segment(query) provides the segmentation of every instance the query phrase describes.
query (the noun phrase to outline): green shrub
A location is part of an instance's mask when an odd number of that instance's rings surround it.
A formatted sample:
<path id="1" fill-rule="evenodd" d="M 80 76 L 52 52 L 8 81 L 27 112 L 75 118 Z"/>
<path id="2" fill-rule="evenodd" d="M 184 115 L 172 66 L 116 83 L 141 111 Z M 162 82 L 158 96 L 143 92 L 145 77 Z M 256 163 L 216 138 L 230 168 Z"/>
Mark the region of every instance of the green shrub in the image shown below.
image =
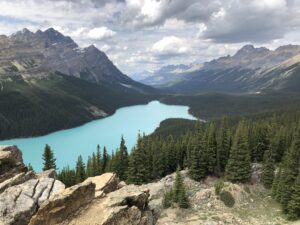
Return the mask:
<path id="1" fill-rule="evenodd" d="M 172 189 L 171 191 L 165 192 L 162 202 L 162 204 L 164 208 L 168 208 L 172 206 L 173 198 L 173 194 Z"/>
<path id="2" fill-rule="evenodd" d="M 231 193 L 227 191 L 222 191 L 220 194 L 220 200 L 228 207 L 233 207 L 235 203 L 235 200 Z"/>
<path id="3" fill-rule="evenodd" d="M 219 195 L 221 193 L 223 186 L 224 188 L 224 184 L 223 180 L 219 179 L 221 180 L 219 180 L 214 183 L 215 193 L 217 195 Z"/>

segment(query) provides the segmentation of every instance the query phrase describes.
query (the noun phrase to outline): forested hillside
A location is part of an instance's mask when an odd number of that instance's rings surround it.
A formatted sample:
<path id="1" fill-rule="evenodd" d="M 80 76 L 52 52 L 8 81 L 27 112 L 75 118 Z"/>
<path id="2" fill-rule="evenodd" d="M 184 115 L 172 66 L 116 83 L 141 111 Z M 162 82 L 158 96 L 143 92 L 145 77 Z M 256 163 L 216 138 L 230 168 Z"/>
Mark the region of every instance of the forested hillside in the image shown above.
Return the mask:
<path id="1" fill-rule="evenodd" d="M 5 139 L 17 137 L 25 137 L 41 135 L 58 130 L 77 126 L 95 119 L 104 117 L 113 114 L 117 108 L 124 106 L 146 103 L 151 100 L 154 96 L 147 95 L 143 95 L 137 92 L 112 90 L 99 84 L 95 84 L 73 77 L 60 74 L 52 74 L 51 76 L 41 79 L 33 79 L 25 80 L 19 76 L 12 77 L 9 81 L 2 81 L 0 95 L 0 139 Z"/>
<path id="2" fill-rule="evenodd" d="M 99 148 L 89 159 L 86 167 L 80 155 L 75 170 L 65 167 L 59 175 L 62 181 L 69 185 L 82 181 L 88 176 L 93 176 L 108 171 L 116 172 L 120 178 L 130 183 L 141 184 L 156 180 L 176 171 L 176 167 L 188 168 L 190 177 L 197 181 L 204 179 L 208 176 L 221 177 L 234 183 L 250 183 L 251 169 L 251 163 L 262 163 L 261 181 L 266 189 L 272 189 L 273 196 L 282 206 L 284 212 L 292 219 L 298 218 L 300 208 L 297 201 L 300 194 L 299 184 L 300 152 L 300 112 L 291 112 L 277 113 L 272 115 L 266 114 L 257 115 L 253 117 L 230 119 L 224 116 L 222 120 L 207 123 L 178 120 L 171 120 L 162 123 L 157 132 L 149 136 L 143 136 L 139 135 L 136 146 L 129 152 L 122 137 L 119 149 L 109 155 L 104 147 L 103 151 Z M 184 127 L 181 134 L 177 133 L 169 134 L 168 130 Z"/>

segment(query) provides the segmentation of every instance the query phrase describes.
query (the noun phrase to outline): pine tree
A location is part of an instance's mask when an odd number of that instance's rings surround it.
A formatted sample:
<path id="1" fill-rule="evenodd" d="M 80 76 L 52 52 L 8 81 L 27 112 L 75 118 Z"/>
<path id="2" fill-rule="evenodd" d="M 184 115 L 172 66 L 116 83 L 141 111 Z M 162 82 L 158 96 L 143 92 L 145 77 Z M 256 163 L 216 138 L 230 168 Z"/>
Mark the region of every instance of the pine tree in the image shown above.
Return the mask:
<path id="1" fill-rule="evenodd" d="M 34 170 L 31 164 L 29 163 L 27 167 L 28 171 L 33 171 L 34 173 Z"/>
<path id="2" fill-rule="evenodd" d="M 115 171 L 118 176 L 121 180 L 126 180 L 127 176 L 128 162 L 128 155 L 127 148 L 125 144 L 125 141 L 122 135 L 120 145 L 118 152 L 116 154 L 116 166 Z"/>
<path id="3" fill-rule="evenodd" d="M 274 161 L 274 157 L 273 153 L 271 149 L 271 143 L 269 137 L 269 130 L 267 134 L 266 132 L 264 143 L 264 159 L 263 163 L 261 180 L 265 188 L 270 189 L 272 186 L 273 181 L 274 177 L 275 165 Z"/>
<path id="4" fill-rule="evenodd" d="M 283 163 L 283 169 L 281 179 L 279 183 L 281 187 L 281 194 L 280 192 L 281 197 L 280 202 L 282 206 L 284 212 L 287 212 L 288 203 L 291 197 L 292 191 L 292 187 L 297 177 L 299 172 L 297 168 L 300 168 L 300 126 L 295 134 L 293 144 L 291 148 L 287 153 L 287 154 Z"/>
<path id="5" fill-rule="evenodd" d="M 184 185 L 183 180 L 180 173 L 180 168 L 178 167 L 176 171 L 175 181 L 174 182 L 173 189 L 172 194 L 173 192 L 173 198 L 174 202 L 178 203 L 179 207 L 182 208 L 188 208 L 189 206 L 188 198 L 187 198 L 185 189 Z"/>
<path id="6" fill-rule="evenodd" d="M 94 161 L 95 165 L 94 163 L 95 167 L 94 165 L 95 169 L 95 174 L 93 175 L 99 175 L 103 173 L 101 162 L 101 151 L 100 146 L 98 143 L 97 148 L 96 157 L 94 159 L 95 163 Z"/>
<path id="7" fill-rule="evenodd" d="M 90 177 L 94 176 L 94 167 L 93 162 L 91 157 L 89 155 L 87 163 L 87 169 L 86 174 L 87 172 L 87 177 Z"/>
<path id="8" fill-rule="evenodd" d="M 102 168 L 101 172 L 103 173 L 106 172 L 106 169 L 108 161 L 108 156 L 107 151 L 105 146 L 104 145 L 103 151 L 102 164 Z"/>
<path id="9" fill-rule="evenodd" d="M 280 165 L 279 169 L 275 175 L 275 177 L 273 181 L 272 188 L 272 195 L 273 199 L 277 200 L 275 201 L 280 201 L 281 197 L 279 195 L 281 189 L 279 184 L 281 177 L 282 172 L 281 171 L 281 167 Z"/>
<path id="10" fill-rule="evenodd" d="M 223 117 L 222 119 L 220 131 L 220 135 L 218 147 L 217 158 L 217 164 L 219 165 L 221 172 L 224 172 L 226 167 L 229 156 L 230 150 L 230 132 L 228 124 L 228 119 L 227 117 Z"/>
<path id="11" fill-rule="evenodd" d="M 258 130 L 258 137 L 257 144 L 255 148 L 252 156 L 253 158 L 252 160 L 255 162 L 259 162 L 263 161 L 264 152 L 270 148 L 270 141 L 268 135 L 268 130 L 267 126 L 263 124 L 263 125 L 260 126 Z"/>
<path id="12" fill-rule="evenodd" d="M 76 165 L 76 182 L 79 183 L 85 180 L 86 178 L 85 163 L 84 165 L 83 160 L 81 154 L 78 158 Z"/>
<path id="13" fill-rule="evenodd" d="M 67 187 L 68 187 L 72 186 L 76 184 L 76 173 L 75 171 L 70 169 L 68 165 L 67 167 L 64 167 L 58 174 L 58 179 L 63 182 L 66 186 Z"/>
<path id="14" fill-rule="evenodd" d="M 206 137 L 199 137 L 199 140 L 197 146 L 195 146 L 193 151 L 191 153 L 191 165 L 189 169 L 189 173 L 192 178 L 197 181 L 199 181 L 205 178 L 207 173 L 207 166 L 205 152 L 204 146 L 205 148 L 204 139 Z"/>
<path id="15" fill-rule="evenodd" d="M 289 203 L 288 204 L 288 218 L 294 220 L 299 218 L 300 216 L 300 173 L 299 173 L 295 182 L 292 188 L 292 192 Z"/>
<path id="16" fill-rule="evenodd" d="M 238 126 L 235 136 L 232 148 L 231 147 L 230 155 L 227 166 L 226 167 L 226 177 L 229 181 L 234 182 L 245 182 L 249 181 L 251 174 L 250 154 L 249 153 L 248 143 L 247 136 L 248 138 L 246 126 L 244 121 L 241 121 Z"/>
<path id="17" fill-rule="evenodd" d="M 44 164 L 43 171 L 45 171 L 51 169 L 56 169 L 56 159 L 54 158 L 54 154 L 49 145 L 47 144 L 46 143 L 43 155 L 43 159 L 44 163 L 42 164 Z"/>
<path id="18" fill-rule="evenodd" d="M 216 137 L 215 124 L 213 123 L 211 123 L 208 128 L 207 145 L 207 172 L 210 174 L 215 174 L 220 172 L 220 165 L 217 165 L 217 142 Z"/>

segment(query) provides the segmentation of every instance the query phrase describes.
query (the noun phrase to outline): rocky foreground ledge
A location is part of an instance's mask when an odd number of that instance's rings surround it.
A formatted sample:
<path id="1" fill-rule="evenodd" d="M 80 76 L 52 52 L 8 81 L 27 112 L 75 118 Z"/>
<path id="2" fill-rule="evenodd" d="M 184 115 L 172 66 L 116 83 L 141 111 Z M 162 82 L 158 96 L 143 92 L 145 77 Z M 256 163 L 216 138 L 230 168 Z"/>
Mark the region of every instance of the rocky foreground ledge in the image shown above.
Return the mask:
<path id="1" fill-rule="evenodd" d="M 127 186 L 124 182 L 120 182 L 114 173 L 106 173 L 100 176 L 92 177 L 77 185 L 67 188 L 63 183 L 56 179 L 56 174 L 54 170 L 46 171 L 40 174 L 35 174 L 27 169 L 23 163 L 21 151 L 15 146 L 0 146 L 0 225 L 43 225 L 66 224 L 82 225 L 86 224 L 105 225 L 122 224 L 151 225 L 155 223 L 154 214 L 148 207 L 149 197 L 149 190 L 145 189 L 141 189 L 136 186 Z"/>
<path id="2" fill-rule="evenodd" d="M 57 180 L 55 171 L 51 170 L 38 174 L 28 171 L 22 160 L 22 153 L 16 146 L 0 146 L 0 225 L 123 225 L 241 225 L 267 225 L 300 224 L 286 221 L 282 214 L 279 206 L 270 198 L 270 192 L 259 183 L 261 170 L 261 166 L 257 164 L 252 164 L 252 184 L 235 184 L 224 182 L 224 190 L 231 193 L 235 201 L 233 207 L 227 207 L 215 193 L 214 184 L 217 178 L 209 177 L 200 183 L 190 179 L 186 171 L 181 171 L 187 191 L 190 204 L 190 209 L 173 208 L 163 209 L 162 200 L 164 193 L 172 187 L 175 175 L 171 174 L 158 181 L 139 186 L 135 185 L 128 185 L 124 182 L 119 180 L 114 173 L 106 173 L 100 176 L 92 177 L 77 185 L 68 188 L 61 182 Z"/>

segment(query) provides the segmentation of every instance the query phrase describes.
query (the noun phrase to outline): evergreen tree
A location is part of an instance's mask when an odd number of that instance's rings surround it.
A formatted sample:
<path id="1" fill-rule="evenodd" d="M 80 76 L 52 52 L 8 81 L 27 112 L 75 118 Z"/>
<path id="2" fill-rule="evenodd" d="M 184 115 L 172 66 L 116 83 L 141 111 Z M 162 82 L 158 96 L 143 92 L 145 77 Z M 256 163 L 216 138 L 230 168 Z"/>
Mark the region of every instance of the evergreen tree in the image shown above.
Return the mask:
<path id="1" fill-rule="evenodd" d="M 275 177 L 272 184 L 272 196 L 276 201 L 280 201 L 281 197 L 282 196 L 279 196 L 280 191 L 281 189 L 279 184 L 281 177 L 281 166 L 280 166 L 278 171 L 275 175 Z"/>
<path id="2" fill-rule="evenodd" d="M 128 162 L 128 155 L 127 148 L 125 144 L 125 141 L 122 135 L 120 145 L 118 152 L 116 154 L 116 164 L 115 171 L 118 176 L 121 180 L 126 180 L 127 176 Z"/>
<path id="3" fill-rule="evenodd" d="M 180 170 L 179 166 L 176 171 L 175 181 L 174 182 L 173 189 L 172 194 L 173 192 L 173 198 L 174 202 L 178 203 L 179 207 L 182 208 L 188 208 L 189 206 L 188 197 L 187 199 L 185 188 L 182 177 L 181 178 Z"/>
<path id="4" fill-rule="evenodd" d="M 87 176 L 87 177 L 91 177 L 94 176 L 94 165 L 91 157 L 89 155 L 87 163 L 87 170 L 86 168 L 87 172 L 86 170 Z"/>
<path id="5" fill-rule="evenodd" d="M 49 145 L 47 144 L 46 143 L 43 155 L 43 157 L 42 157 L 44 162 L 43 165 L 44 165 L 43 167 L 43 171 L 45 171 L 51 169 L 56 169 L 56 159 L 54 158 L 54 154 Z"/>
<path id="6" fill-rule="evenodd" d="M 29 163 L 27 167 L 28 171 L 33 171 L 34 173 L 34 170 L 31 164 Z"/>
<path id="7" fill-rule="evenodd" d="M 86 178 L 85 164 L 84 163 L 81 154 L 78 158 L 76 165 L 76 182 L 79 183 L 85 180 Z"/>
<path id="8" fill-rule="evenodd" d="M 226 167 L 229 156 L 230 148 L 230 132 L 228 124 L 228 119 L 227 117 L 223 117 L 222 119 L 220 131 L 220 135 L 218 148 L 217 159 L 217 164 L 219 165 L 221 172 L 224 172 Z"/>
<path id="9" fill-rule="evenodd" d="M 295 182 L 292 188 L 292 192 L 290 200 L 288 204 L 288 215 L 289 219 L 298 219 L 300 216 L 300 173 L 299 173 Z"/>
<path id="10" fill-rule="evenodd" d="M 213 123 L 211 123 L 208 128 L 207 143 L 207 172 L 210 174 L 215 174 L 220 172 L 220 165 L 217 165 L 217 142 L 216 137 L 215 124 Z M 219 163 L 219 160 L 218 161 Z"/>
<path id="11" fill-rule="evenodd" d="M 194 180 L 199 181 L 205 178 L 206 176 L 207 170 L 206 172 L 207 167 L 206 160 L 204 145 L 204 140 L 202 140 L 206 137 L 199 137 L 200 141 L 199 139 L 198 145 L 194 147 L 194 149 L 191 154 L 191 165 L 189 171 L 190 176 L 194 179 Z"/>
<path id="12" fill-rule="evenodd" d="M 291 148 L 287 153 L 287 154 L 283 163 L 283 169 L 281 179 L 279 183 L 281 187 L 281 198 L 280 202 L 285 213 L 286 212 L 287 212 L 288 203 L 290 199 L 292 191 L 292 187 L 298 175 L 298 169 L 296 168 L 300 168 L 300 130 L 299 128 L 295 134 L 295 135 L 292 147 Z"/>
<path id="13" fill-rule="evenodd" d="M 92 159 L 96 162 L 94 162 L 95 164 L 94 163 L 95 167 L 94 165 L 95 169 L 95 175 L 99 175 L 103 173 L 103 169 L 101 163 L 101 151 L 100 146 L 98 143 L 97 148 L 96 157 Z"/>
<path id="14" fill-rule="evenodd" d="M 107 151 L 105 146 L 104 145 L 103 151 L 102 164 L 102 168 L 101 172 L 103 173 L 106 172 L 106 169 L 108 161 L 108 156 Z"/>
<path id="15" fill-rule="evenodd" d="M 274 173 L 275 169 L 273 151 L 272 153 L 271 147 L 271 143 L 269 138 L 269 134 L 268 133 L 265 135 L 264 146 L 264 158 L 262 171 L 262 175 L 261 180 L 265 188 L 270 189 L 272 186 L 273 181 L 274 177 Z"/>
<path id="16" fill-rule="evenodd" d="M 262 124 L 258 129 L 258 138 L 256 146 L 253 153 L 252 154 L 252 160 L 255 162 L 259 162 L 263 161 L 264 152 L 270 148 L 270 141 L 268 135 L 268 129 L 266 125 L 264 124 Z"/>
<path id="17" fill-rule="evenodd" d="M 58 179 L 66 185 L 66 187 L 69 187 L 75 185 L 77 183 L 76 180 L 76 173 L 75 171 L 70 169 L 68 165 L 67 167 L 64 167 L 58 174 Z"/>
<path id="18" fill-rule="evenodd" d="M 238 126 L 235 136 L 232 148 L 231 147 L 230 155 L 227 166 L 226 167 L 226 177 L 229 181 L 234 182 L 246 182 L 250 179 L 251 173 L 250 155 L 249 152 L 248 143 L 247 136 L 248 138 L 246 126 L 244 121 L 241 121 Z"/>

